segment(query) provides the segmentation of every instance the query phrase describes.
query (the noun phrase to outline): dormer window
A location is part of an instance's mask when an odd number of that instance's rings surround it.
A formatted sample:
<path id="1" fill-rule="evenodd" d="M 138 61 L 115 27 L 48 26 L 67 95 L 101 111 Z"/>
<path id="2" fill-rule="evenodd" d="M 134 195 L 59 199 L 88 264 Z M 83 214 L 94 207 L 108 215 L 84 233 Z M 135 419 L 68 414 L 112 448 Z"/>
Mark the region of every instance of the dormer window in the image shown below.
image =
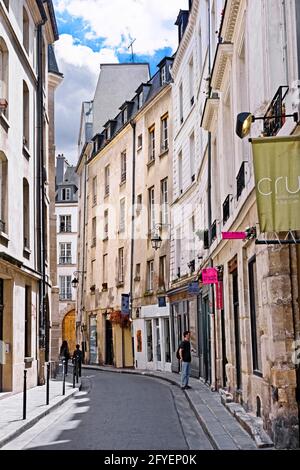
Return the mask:
<path id="1" fill-rule="evenodd" d="M 129 108 L 125 107 L 122 112 L 122 123 L 125 124 L 128 120 L 128 109 Z"/>
<path id="2" fill-rule="evenodd" d="M 71 199 L 71 189 L 69 188 L 63 188 L 61 193 L 62 199 L 62 201 L 70 201 Z"/>
<path id="3" fill-rule="evenodd" d="M 111 126 L 109 125 L 106 129 L 106 138 L 108 141 L 111 137 Z"/>
<path id="4" fill-rule="evenodd" d="M 189 10 L 180 10 L 180 11 L 175 24 L 176 25 L 178 26 L 178 33 L 179 43 L 180 43 L 182 39 L 186 28 L 188 23 L 189 14 Z"/>
<path id="5" fill-rule="evenodd" d="M 138 94 L 138 109 L 141 109 L 143 105 L 143 92 L 142 92 Z"/>
<path id="6" fill-rule="evenodd" d="M 161 84 L 162 86 L 167 83 L 167 68 L 166 68 L 167 66 L 166 65 L 161 68 Z"/>

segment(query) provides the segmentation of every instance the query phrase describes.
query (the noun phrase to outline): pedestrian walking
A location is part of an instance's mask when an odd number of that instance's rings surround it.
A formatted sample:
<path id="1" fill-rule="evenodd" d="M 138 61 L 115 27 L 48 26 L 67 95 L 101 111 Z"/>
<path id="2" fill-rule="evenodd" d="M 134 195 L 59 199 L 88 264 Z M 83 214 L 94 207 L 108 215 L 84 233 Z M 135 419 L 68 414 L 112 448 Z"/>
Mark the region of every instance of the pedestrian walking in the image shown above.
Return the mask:
<path id="1" fill-rule="evenodd" d="M 181 386 L 182 390 L 188 389 L 192 388 L 188 385 L 191 365 L 191 352 L 190 335 L 190 331 L 185 331 L 183 335 L 183 340 L 180 344 L 178 350 L 179 355 L 181 363 Z"/>
<path id="2" fill-rule="evenodd" d="M 81 350 L 80 349 L 80 345 L 78 344 L 77 343 L 75 351 L 73 353 L 72 359 L 72 363 L 75 364 L 75 368 L 77 365 L 78 369 L 78 374 L 80 378 L 81 376 L 81 367 L 83 358 L 83 354 Z"/>
<path id="3" fill-rule="evenodd" d="M 70 356 L 68 344 L 66 340 L 64 340 L 61 346 L 60 351 L 60 356 L 61 360 L 65 360 L 65 373 L 67 376 L 68 370 L 68 362 L 70 358 Z"/>

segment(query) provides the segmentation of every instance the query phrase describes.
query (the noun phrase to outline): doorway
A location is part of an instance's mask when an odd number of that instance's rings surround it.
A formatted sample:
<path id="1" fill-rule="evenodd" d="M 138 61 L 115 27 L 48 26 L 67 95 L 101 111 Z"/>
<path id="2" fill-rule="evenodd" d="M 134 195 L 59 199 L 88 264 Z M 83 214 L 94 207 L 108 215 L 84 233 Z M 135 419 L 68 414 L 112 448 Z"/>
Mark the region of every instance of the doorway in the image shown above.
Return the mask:
<path id="1" fill-rule="evenodd" d="M 3 281 L 4 280 L 0 279 L 0 343 L 3 348 L 4 333 L 3 330 L 3 321 L 4 301 L 4 290 Z M 3 384 L 3 369 L 2 362 L 0 359 L 0 392 L 2 392 Z M 5 352 L 1 351 L 4 356 Z"/>
<path id="2" fill-rule="evenodd" d="M 64 317 L 62 325 L 62 336 L 63 342 L 65 339 L 68 343 L 70 353 L 71 355 L 76 348 L 76 325 L 75 310 L 72 310 Z"/>
<path id="3" fill-rule="evenodd" d="M 207 383 L 211 384 L 211 350 L 210 327 L 209 298 L 208 292 L 206 289 L 199 298 L 198 303 L 198 331 L 199 357 L 199 361 L 200 377 L 204 379 Z"/>
<path id="4" fill-rule="evenodd" d="M 104 362 L 108 365 L 113 365 L 114 360 L 113 347 L 113 332 L 112 325 L 111 321 L 107 320 L 106 321 L 106 362 Z"/>
<path id="5" fill-rule="evenodd" d="M 241 343 L 240 334 L 239 311 L 239 304 L 238 281 L 238 271 L 237 269 L 232 272 L 232 282 L 233 304 L 234 323 L 235 343 L 235 348 L 236 370 L 236 386 L 238 391 L 242 389 L 241 370 Z"/>

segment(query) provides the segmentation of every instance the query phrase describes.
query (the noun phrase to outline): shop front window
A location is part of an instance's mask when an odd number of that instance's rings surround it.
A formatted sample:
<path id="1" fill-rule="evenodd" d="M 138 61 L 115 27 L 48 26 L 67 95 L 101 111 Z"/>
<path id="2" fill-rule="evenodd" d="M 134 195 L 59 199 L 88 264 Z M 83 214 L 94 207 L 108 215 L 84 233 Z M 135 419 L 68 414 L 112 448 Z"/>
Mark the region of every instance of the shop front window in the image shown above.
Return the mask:
<path id="1" fill-rule="evenodd" d="M 165 318 L 164 321 L 164 327 L 165 345 L 165 361 L 166 363 L 170 363 L 171 361 L 171 356 L 170 337 L 170 325 L 169 318 Z"/>
<path id="2" fill-rule="evenodd" d="M 161 360 L 161 345 L 160 334 L 160 330 L 159 319 L 155 319 L 156 333 L 156 349 L 157 361 L 160 362 Z"/>
<path id="3" fill-rule="evenodd" d="M 149 321 L 146 321 L 147 340 L 147 360 L 148 362 L 152 362 L 153 360 L 153 347 L 152 328 L 152 324 L 151 320 L 147 320 Z"/>

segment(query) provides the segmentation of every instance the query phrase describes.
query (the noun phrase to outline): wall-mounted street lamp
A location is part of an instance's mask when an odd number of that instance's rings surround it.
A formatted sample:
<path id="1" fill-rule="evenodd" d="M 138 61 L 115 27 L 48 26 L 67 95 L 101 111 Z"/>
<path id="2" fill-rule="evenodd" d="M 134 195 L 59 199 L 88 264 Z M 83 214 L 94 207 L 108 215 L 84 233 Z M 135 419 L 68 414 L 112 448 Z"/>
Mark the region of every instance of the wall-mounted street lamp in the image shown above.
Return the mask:
<path id="1" fill-rule="evenodd" d="M 236 127 L 236 134 L 242 139 L 248 135 L 249 135 L 251 128 L 252 124 L 256 121 L 259 120 L 264 120 L 262 121 L 284 118 L 293 117 L 295 123 L 296 122 L 297 123 L 299 119 L 299 116 L 297 112 L 290 114 L 271 116 L 257 117 L 253 116 L 250 112 L 243 112 L 239 114 L 238 114 L 237 118 Z"/>
<path id="2" fill-rule="evenodd" d="M 171 225 L 169 224 L 165 224 L 159 223 L 155 225 L 151 239 L 152 248 L 156 251 L 160 249 L 161 248 L 162 240 L 161 235 L 160 237 L 159 230 L 163 227 L 171 227 Z"/>
<path id="3" fill-rule="evenodd" d="M 71 283 L 72 283 L 72 287 L 76 289 L 77 288 L 79 283 L 79 279 L 78 279 L 80 274 L 86 274 L 86 271 L 75 271 L 73 274 L 74 277 Z"/>

